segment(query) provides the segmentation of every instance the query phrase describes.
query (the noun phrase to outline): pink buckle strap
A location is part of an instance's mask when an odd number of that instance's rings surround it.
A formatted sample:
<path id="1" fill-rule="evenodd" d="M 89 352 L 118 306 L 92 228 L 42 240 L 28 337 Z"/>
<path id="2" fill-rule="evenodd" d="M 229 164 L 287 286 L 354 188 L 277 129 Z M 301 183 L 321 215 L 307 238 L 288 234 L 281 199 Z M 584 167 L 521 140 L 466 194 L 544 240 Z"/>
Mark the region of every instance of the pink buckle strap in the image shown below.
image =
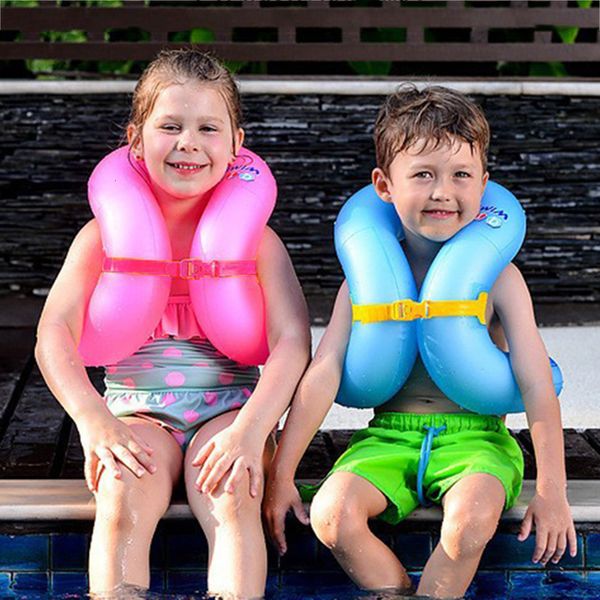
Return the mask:
<path id="1" fill-rule="evenodd" d="M 199 279 L 203 277 L 211 277 L 215 278 L 257 274 L 256 260 L 224 261 L 216 261 L 204 262 L 198 259 L 189 258 L 178 261 L 108 257 L 104 257 L 102 271 L 109 273 L 118 273 L 175 277 L 185 279 Z"/>

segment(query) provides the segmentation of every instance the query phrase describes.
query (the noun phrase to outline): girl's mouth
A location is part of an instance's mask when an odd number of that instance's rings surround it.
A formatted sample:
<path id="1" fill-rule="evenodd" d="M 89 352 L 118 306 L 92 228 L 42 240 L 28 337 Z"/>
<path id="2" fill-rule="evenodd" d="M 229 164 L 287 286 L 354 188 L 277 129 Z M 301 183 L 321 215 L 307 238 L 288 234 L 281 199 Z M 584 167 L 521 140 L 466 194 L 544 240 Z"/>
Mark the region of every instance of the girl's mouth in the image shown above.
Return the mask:
<path id="1" fill-rule="evenodd" d="M 187 172 L 191 173 L 199 171 L 205 167 L 205 165 L 195 164 L 196 163 L 175 162 L 167 163 L 169 166 L 179 171 Z"/>

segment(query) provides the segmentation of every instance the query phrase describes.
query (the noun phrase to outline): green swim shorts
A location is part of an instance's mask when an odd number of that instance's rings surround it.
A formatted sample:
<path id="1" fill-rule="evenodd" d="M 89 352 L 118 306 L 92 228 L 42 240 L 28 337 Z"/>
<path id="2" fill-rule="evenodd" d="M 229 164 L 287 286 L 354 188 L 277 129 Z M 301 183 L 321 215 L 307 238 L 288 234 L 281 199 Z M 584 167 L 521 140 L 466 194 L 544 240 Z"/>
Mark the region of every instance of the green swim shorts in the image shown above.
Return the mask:
<path id="1" fill-rule="evenodd" d="M 461 478 L 474 473 L 488 473 L 499 479 L 506 493 L 505 508 L 510 508 L 520 494 L 523 476 L 523 454 L 499 417 L 473 414 L 414 414 L 389 412 L 376 415 L 367 428 L 354 433 L 347 449 L 336 462 L 329 474 L 341 471 L 354 473 L 368 480 L 388 498 L 388 507 L 378 518 L 393 524 L 398 523 L 419 506 L 417 483 L 420 458 L 425 438 L 429 437 L 425 444 L 430 443 L 429 460 L 422 475 L 422 493 L 426 499 L 439 504 L 445 493 Z M 302 490 L 303 499 L 308 499 L 316 494 L 318 486 L 310 486 Z M 428 429 L 435 429 L 434 433 L 428 435 Z"/>

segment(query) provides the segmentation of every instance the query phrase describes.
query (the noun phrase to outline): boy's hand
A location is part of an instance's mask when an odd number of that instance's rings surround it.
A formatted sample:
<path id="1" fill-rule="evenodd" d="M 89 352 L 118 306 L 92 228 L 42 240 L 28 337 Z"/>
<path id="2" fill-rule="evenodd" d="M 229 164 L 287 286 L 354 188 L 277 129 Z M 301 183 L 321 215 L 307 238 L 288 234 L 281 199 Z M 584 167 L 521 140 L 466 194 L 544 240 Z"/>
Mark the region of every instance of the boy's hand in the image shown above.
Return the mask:
<path id="1" fill-rule="evenodd" d="M 529 505 L 522 523 L 518 537 L 519 541 L 525 541 L 528 537 L 534 524 L 536 533 L 536 546 L 531 560 L 535 563 L 541 562 L 544 566 L 550 561 L 555 564 L 559 562 L 568 547 L 570 556 L 574 557 L 577 553 L 577 538 L 566 494 L 561 490 L 554 490 L 544 494 L 536 493 Z"/>
<path id="2" fill-rule="evenodd" d="M 84 471 L 88 489 L 92 492 L 97 491 L 99 478 L 103 468 L 115 478 L 120 479 L 122 475 L 120 464 L 126 467 L 139 478 L 147 472 L 153 473 L 157 470 L 150 457 L 154 450 L 144 440 L 134 433 L 130 427 L 113 416 L 109 416 L 86 421 L 78 426 L 82 446 L 85 458 Z"/>
<path id="3" fill-rule="evenodd" d="M 280 555 L 286 554 L 287 548 L 285 533 L 285 521 L 286 515 L 291 508 L 297 519 L 304 525 L 309 525 L 309 517 L 305 510 L 297 488 L 292 480 L 282 480 L 275 477 L 269 477 L 267 482 L 263 504 L 263 511 L 269 535 L 274 544 L 277 548 Z"/>
<path id="4" fill-rule="evenodd" d="M 211 493 L 227 475 L 224 486 L 225 492 L 232 493 L 235 487 L 242 479 L 248 470 L 249 476 L 249 492 L 252 497 L 256 497 L 262 488 L 263 480 L 263 468 L 262 461 L 264 446 L 264 441 L 257 438 L 248 432 L 237 428 L 232 424 L 216 434 L 200 448 L 193 461 L 193 465 L 200 468 L 195 486 L 201 493 Z"/>

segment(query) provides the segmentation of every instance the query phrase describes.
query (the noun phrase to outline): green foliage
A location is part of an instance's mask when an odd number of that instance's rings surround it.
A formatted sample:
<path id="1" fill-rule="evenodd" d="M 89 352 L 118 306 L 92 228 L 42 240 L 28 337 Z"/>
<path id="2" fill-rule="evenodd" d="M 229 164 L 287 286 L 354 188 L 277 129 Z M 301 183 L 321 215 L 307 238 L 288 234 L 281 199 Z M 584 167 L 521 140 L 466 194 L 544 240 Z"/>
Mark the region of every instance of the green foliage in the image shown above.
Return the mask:
<path id="1" fill-rule="evenodd" d="M 402 28 L 380 28 L 378 29 L 365 29 L 362 35 L 362 41 L 370 43 L 402 43 L 406 41 L 406 30 Z M 356 73 L 361 75 L 382 76 L 386 76 L 390 74 L 392 67 L 392 61 L 349 61 L 349 65 Z"/>

